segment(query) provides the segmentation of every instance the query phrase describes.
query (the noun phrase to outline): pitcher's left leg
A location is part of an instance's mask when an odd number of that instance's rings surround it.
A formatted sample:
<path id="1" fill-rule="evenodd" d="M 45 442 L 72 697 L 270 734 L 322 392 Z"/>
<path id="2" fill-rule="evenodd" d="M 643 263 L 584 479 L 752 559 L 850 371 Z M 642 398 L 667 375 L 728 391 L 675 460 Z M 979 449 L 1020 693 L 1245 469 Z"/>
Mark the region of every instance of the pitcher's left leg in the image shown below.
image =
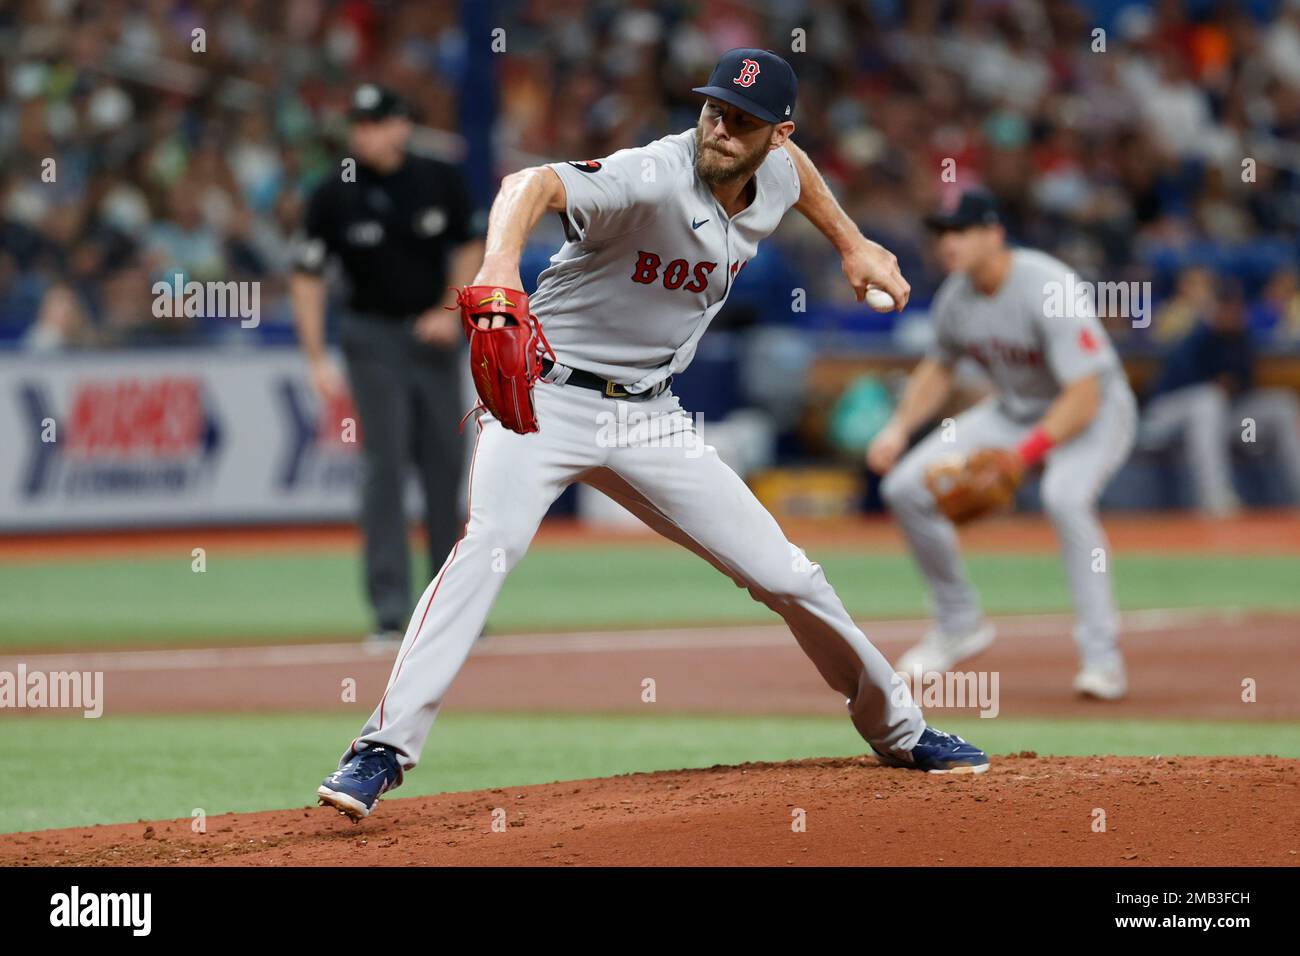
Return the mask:
<path id="1" fill-rule="evenodd" d="M 620 494 L 649 525 L 703 555 L 787 621 L 797 641 L 830 686 L 844 695 L 855 727 L 866 740 L 884 753 L 908 754 L 916 745 L 927 727 L 904 682 L 896 678 L 890 664 L 855 625 L 818 564 L 810 561 L 788 540 L 776 522 L 740 478 L 709 446 L 673 447 L 658 447 L 618 447 L 610 457 L 609 468 L 623 481 L 592 481 L 619 501 Z"/>

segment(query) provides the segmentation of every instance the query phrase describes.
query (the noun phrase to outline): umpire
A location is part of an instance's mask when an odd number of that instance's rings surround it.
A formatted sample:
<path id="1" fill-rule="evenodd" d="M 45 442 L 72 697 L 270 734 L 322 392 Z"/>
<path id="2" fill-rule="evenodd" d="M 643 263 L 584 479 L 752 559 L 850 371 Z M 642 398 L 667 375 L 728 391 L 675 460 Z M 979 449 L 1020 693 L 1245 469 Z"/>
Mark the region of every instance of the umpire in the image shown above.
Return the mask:
<path id="1" fill-rule="evenodd" d="M 312 387 L 327 408 L 350 388 L 359 420 L 363 466 L 361 506 L 366 582 L 378 639 L 401 640 L 411 611 L 410 566 L 403 494 L 408 465 L 413 461 L 421 477 L 431 571 L 442 565 L 459 532 L 459 495 L 465 450 L 459 430 L 463 357 L 458 313 L 444 310 L 448 284 L 467 284 L 482 258 L 482 245 L 473 232 L 469 191 L 454 166 L 407 152 L 412 126 L 405 103 L 390 90 L 367 83 L 356 89 L 351 100 L 349 141 L 356 175 L 347 161 L 311 195 L 295 250 L 290 289 L 299 341 L 307 359 Z M 325 350 L 326 285 L 322 274 L 331 255 L 338 260 L 350 283 L 350 299 L 340 327 L 340 342 L 346 363 L 347 383 Z"/>

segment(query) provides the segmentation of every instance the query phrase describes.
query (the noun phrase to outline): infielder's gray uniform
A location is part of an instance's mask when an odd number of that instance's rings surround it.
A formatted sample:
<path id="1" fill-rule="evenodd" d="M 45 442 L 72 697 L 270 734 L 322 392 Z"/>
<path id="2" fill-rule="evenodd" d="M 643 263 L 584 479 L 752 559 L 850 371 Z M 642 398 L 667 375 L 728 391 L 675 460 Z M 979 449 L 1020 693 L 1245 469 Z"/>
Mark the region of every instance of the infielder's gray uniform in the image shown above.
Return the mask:
<path id="1" fill-rule="evenodd" d="M 825 680 L 845 697 L 854 726 L 877 749 L 901 754 L 911 750 L 926 726 L 920 712 L 884 657 L 854 624 L 818 565 L 805 559 L 741 480 L 696 433 L 665 381 L 689 363 L 701 334 L 725 301 L 736 273 L 799 197 L 798 175 L 786 150 L 774 150 L 758 170 L 755 200 L 730 220 L 694 171 L 695 135 L 693 130 L 594 162 L 552 164 L 567 190 L 566 242 L 543 273 L 531 303 L 560 362 L 534 391 L 540 431 L 526 436 L 511 432 L 487 415 L 482 416 L 469 481 L 470 512 L 466 530 L 416 607 L 383 698 L 340 765 L 358 749 L 381 743 L 399 752 L 405 769 L 416 764 L 441 702 L 476 639 L 508 571 L 520 560 L 551 503 L 570 482 L 585 481 L 623 505 L 661 534 L 688 547 L 782 616 Z M 597 374 L 649 398 L 627 401 L 567 382 L 573 368 Z M 621 416 L 631 423 L 646 415 L 654 422 L 639 433 L 633 427 L 610 442 L 610 419 Z"/>
<path id="2" fill-rule="evenodd" d="M 1108 669 L 1119 664 L 1117 611 L 1111 584 L 1109 547 L 1096 513 L 1096 502 L 1106 483 L 1130 453 L 1135 433 L 1136 403 L 1113 345 L 1090 309 L 1071 301 L 1063 311 L 1049 308 L 1051 287 L 1073 289 L 1077 283 L 1067 283 L 1068 267 L 1051 256 L 1031 249 L 1013 250 L 1011 271 L 995 295 L 985 296 L 976 291 L 965 274 L 955 273 L 942 284 L 932 307 L 937 336 L 930 357 L 951 368 L 964 355 L 976 359 L 990 376 L 998 394 L 958 416 L 950 429 L 938 428 L 906 455 L 882 481 L 882 495 L 901 524 L 931 591 L 936 622 L 943 633 L 956 637 L 972 633 L 982 624 L 982 608 L 965 572 L 953 525 L 937 511 L 923 477 L 930 464 L 946 454 L 984 447 L 1012 447 L 1026 437 L 1066 384 L 1099 372 L 1102 398 L 1096 417 L 1079 435 L 1048 452 L 1041 489 L 1044 508 L 1056 530 L 1076 613 L 1075 639 L 1085 668 Z"/>

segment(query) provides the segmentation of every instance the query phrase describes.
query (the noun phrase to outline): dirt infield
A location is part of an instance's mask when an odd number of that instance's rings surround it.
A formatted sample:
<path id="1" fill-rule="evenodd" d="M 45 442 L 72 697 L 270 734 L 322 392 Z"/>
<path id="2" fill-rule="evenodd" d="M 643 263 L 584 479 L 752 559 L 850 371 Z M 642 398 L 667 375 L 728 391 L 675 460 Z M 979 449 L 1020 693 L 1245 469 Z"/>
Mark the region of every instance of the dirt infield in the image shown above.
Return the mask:
<path id="1" fill-rule="evenodd" d="M 493 636 L 480 640 L 448 696 L 448 708 L 459 710 L 606 712 L 643 711 L 642 680 L 656 679 L 656 712 L 843 715 L 842 700 L 828 689 L 783 625 L 771 626 Z M 998 716 L 1165 717 L 1252 720 L 1300 720 L 1300 620 L 1293 616 L 1191 611 L 1141 611 L 1124 614 L 1124 646 L 1130 670 L 1130 699 L 1113 705 L 1077 700 L 1069 688 L 1077 664 L 1068 614 L 995 617 L 1000 635 L 993 648 L 961 667 L 997 676 Z M 20 662 L 33 671 L 103 670 L 106 714 L 172 712 L 351 711 L 360 723 L 385 687 L 397 648 L 373 649 L 354 644 L 0 656 L 0 670 L 15 670 Z M 922 634 L 927 621 L 863 621 L 864 630 L 891 661 Z M 343 703 L 339 688 L 347 677 L 355 681 L 355 699 Z M 1256 681 L 1257 700 L 1242 702 L 1242 680 Z"/>
<path id="2" fill-rule="evenodd" d="M 938 777 L 880 767 L 865 758 L 803 761 L 646 774 L 382 802 L 374 816 L 356 825 L 324 807 L 212 817 L 204 833 L 193 833 L 189 819 L 13 835 L 0 842 L 0 865 L 195 865 L 208 866 L 341 865 L 1134 865 L 1298 865 L 1300 836 L 1277 822 L 1293 818 L 1300 793 L 1298 762 L 1273 758 L 1039 758 L 1027 755 L 996 758 L 990 772 L 980 777 Z"/>

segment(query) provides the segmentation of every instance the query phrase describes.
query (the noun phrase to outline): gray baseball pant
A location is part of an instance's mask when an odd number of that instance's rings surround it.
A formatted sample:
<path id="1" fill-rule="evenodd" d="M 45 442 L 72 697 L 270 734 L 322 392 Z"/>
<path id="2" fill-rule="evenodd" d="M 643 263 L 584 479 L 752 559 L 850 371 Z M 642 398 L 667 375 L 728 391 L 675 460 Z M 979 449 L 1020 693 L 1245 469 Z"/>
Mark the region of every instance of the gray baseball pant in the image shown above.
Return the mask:
<path id="1" fill-rule="evenodd" d="M 784 618 L 796 640 L 829 685 L 845 697 L 851 721 L 862 737 L 886 752 L 909 752 L 926 727 L 921 712 L 887 660 L 854 623 L 818 565 L 796 548 L 738 475 L 707 446 L 671 391 L 641 403 L 609 399 L 594 390 L 541 382 L 534 392 L 540 431 L 526 436 L 508 431 L 489 415 L 481 417 L 469 477 L 469 519 L 464 533 L 416 606 L 382 699 L 339 765 L 360 749 L 381 743 L 400 753 L 406 769 L 416 765 L 444 697 L 470 651 L 509 572 L 523 556 L 550 505 L 569 483 L 584 480 L 619 502 L 661 534 L 693 551 Z M 647 422 L 645 429 L 611 427 L 618 420 Z"/>
<path id="2" fill-rule="evenodd" d="M 1118 613 L 1112 589 L 1110 547 L 1097 515 L 1097 501 L 1104 486 L 1129 454 L 1135 435 L 1136 411 L 1132 394 L 1126 388 L 1108 390 L 1092 423 L 1075 438 L 1051 450 L 1046 459 L 1041 489 L 1043 507 L 1056 532 L 1076 615 L 1074 638 L 1083 666 L 1106 667 L 1118 663 Z M 957 416 L 951 429 L 936 429 L 898 462 L 882 482 L 881 493 L 907 536 L 915 560 L 928 585 L 937 627 L 946 634 L 964 635 L 975 631 L 984 621 L 980 599 L 969 581 L 953 524 L 939 512 L 923 478 L 928 466 L 943 455 L 986 447 L 1014 447 L 1030 433 L 1035 422 L 1019 422 L 1007 416 L 993 397 Z"/>

